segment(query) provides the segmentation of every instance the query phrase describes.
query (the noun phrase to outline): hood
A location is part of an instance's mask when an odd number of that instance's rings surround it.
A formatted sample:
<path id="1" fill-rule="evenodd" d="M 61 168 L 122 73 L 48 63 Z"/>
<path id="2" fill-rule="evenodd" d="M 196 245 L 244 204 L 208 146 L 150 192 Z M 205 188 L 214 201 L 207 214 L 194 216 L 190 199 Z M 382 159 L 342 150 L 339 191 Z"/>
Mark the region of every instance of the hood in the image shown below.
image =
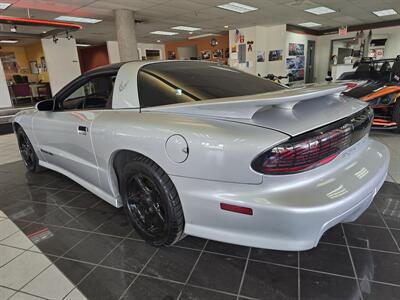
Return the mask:
<path id="1" fill-rule="evenodd" d="M 142 112 L 151 111 L 207 117 L 222 119 L 229 121 L 244 123 L 276 130 L 287 134 L 293 136 L 315 129 L 334 122 L 355 113 L 365 107 L 365 103 L 353 99 L 339 94 L 347 87 L 343 86 L 326 85 L 320 86 L 314 85 L 300 88 L 283 90 L 283 91 L 241 97 L 227 98 L 155 107 L 142 109 Z"/>

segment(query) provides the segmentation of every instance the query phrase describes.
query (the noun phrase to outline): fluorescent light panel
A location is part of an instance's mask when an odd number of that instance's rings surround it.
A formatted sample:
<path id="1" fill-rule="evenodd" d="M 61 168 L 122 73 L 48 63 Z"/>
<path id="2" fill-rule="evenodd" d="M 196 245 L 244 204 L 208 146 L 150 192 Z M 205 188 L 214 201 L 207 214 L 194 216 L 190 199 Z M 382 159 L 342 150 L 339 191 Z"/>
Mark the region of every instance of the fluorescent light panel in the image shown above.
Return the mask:
<path id="1" fill-rule="evenodd" d="M 55 19 L 55 20 L 60 21 L 74 22 L 81 23 L 86 23 L 93 24 L 101 22 L 103 20 L 98 19 L 86 18 L 70 16 L 60 16 L 56 18 Z"/>
<path id="2" fill-rule="evenodd" d="M 77 43 L 76 46 L 79 47 L 88 47 L 92 45 L 89 44 Z"/>
<path id="3" fill-rule="evenodd" d="M 306 9 L 305 11 L 316 15 L 320 15 L 332 13 L 336 12 L 336 11 L 330 8 L 322 6 L 313 8 L 309 9 Z"/>
<path id="4" fill-rule="evenodd" d="M 14 44 L 19 42 L 16 40 L 0 40 L 0 43 L 10 44 Z"/>
<path id="5" fill-rule="evenodd" d="M 299 26 L 308 27 L 317 27 L 323 25 L 318 23 L 312 22 L 304 22 L 306 23 L 302 23 L 298 24 Z"/>
<path id="6" fill-rule="evenodd" d="M 170 36 L 179 34 L 175 32 L 159 31 L 154 31 L 149 33 L 159 35 L 163 35 Z"/>
<path id="7" fill-rule="evenodd" d="M 202 29 L 200 28 L 195 27 L 183 26 L 176 26 L 171 28 L 172 29 L 186 31 L 197 31 Z"/>
<path id="8" fill-rule="evenodd" d="M 393 15 L 397 15 L 397 12 L 393 9 L 387 9 L 385 10 L 375 11 L 372 13 L 379 17 L 381 17 Z"/>
<path id="9" fill-rule="evenodd" d="M 0 3 L 0 9 L 3 10 L 7 8 L 12 4 L 10 3 Z"/>
<path id="10" fill-rule="evenodd" d="M 258 10 L 258 8 L 243 4 L 235 2 L 231 2 L 225 4 L 219 5 L 216 7 L 223 9 L 239 13 L 245 13 L 253 11 Z"/>

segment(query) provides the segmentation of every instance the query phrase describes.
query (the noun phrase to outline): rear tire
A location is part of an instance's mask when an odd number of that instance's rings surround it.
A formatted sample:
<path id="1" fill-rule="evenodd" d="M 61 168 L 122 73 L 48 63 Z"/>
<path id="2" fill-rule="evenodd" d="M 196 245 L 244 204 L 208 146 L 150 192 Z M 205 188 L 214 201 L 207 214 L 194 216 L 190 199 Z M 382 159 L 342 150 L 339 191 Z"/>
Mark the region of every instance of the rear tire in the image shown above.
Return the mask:
<path id="1" fill-rule="evenodd" d="M 155 246 L 167 246 L 175 243 L 184 237 L 184 217 L 182 208 L 178 194 L 174 185 L 169 177 L 158 165 L 148 158 L 139 155 L 133 157 L 126 163 L 118 173 L 120 188 L 120 192 L 125 210 L 131 223 L 140 236 L 149 243 Z"/>
<path id="2" fill-rule="evenodd" d="M 400 97 L 399 97 L 396 102 L 393 108 L 393 111 L 392 120 L 397 123 L 397 128 L 393 130 L 396 133 L 400 133 Z"/>
<path id="3" fill-rule="evenodd" d="M 23 160 L 27 169 L 31 172 L 36 173 L 43 171 L 43 169 L 39 164 L 39 160 L 35 152 L 34 148 L 25 132 L 22 128 L 23 127 L 18 127 L 17 131 L 16 129 L 16 134 L 18 142 L 20 153 Z"/>

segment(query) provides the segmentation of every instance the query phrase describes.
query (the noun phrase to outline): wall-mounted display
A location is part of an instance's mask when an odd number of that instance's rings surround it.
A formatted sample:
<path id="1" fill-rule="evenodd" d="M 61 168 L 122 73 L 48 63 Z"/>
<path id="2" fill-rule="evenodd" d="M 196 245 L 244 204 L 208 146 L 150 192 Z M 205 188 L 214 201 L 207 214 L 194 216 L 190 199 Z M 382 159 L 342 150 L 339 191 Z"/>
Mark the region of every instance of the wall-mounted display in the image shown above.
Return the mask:
<path id="1" fill-rule="evenodd" d="M 0 55 L 0 61 L 2 62 L 5 74 L 6 73 L 18 73 L 18 69 L 16 57 L 14 52 L 1 52 Z"/>
<path id="2" fill-rule="evenodd" d="M 304 54 L 304 44 L 290 43 L 289 44 L 289 56 L 305 55 Z"/>
<path id="3" fill-rule="evenodd" d="M 270 49 L 269 54 L 268 60 L 271 61 L 279 61 L 283 59 L 283 50 L 271 50 Z"/>
<path id="4" fill-rule="evenodd" d="M 265 51 L 261 50 L 257 50 L 256 54 L 257 58 L 257 62 L 265 62 Z"/>
<path id="5" fill-rule="evenodd" d="M 291 69 L 293 70 L 289 70 L 289 73 L 292 75 L 290 76 L 289 77 L 289 82 L 299 81 L 304 80 L 304 69 Z"/>
<path id="6" fill-rule="evenodd" d="M 201 54 L 201 59 L 204 60 L 210 60 L 211 58 L 211 51 L 209 50 L 205 50 L 200 52 Z"/>
<path id="7" fill-rule="evenodd" d="M 248 48 L 248 52 L 252 52 L 253 48 L 254 41 L 247 41 Z"/>
<path id="8" fill-rule="evenodd" d="M 286 58 L 286 63 L 287 69 L 291 70 L 292 69 L 300 69 L 304 68 L 305 57 L 303 56 L 298 56 L 294 57 Z"/>
<path id="9" fill-rule="evenodd" d="M 238 62 L 241 63 L 246 63 L 246 44 L 240 44 L 238 47 Z"/>

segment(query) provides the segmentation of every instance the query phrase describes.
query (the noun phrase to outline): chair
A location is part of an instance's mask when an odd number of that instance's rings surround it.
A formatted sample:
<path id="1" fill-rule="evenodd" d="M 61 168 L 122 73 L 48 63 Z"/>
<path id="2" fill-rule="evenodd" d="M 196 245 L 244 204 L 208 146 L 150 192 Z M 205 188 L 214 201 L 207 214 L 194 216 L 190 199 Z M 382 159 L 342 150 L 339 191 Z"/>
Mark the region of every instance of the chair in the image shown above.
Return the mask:
<path id="1" fill-rule="evenodd" d="M 45 99 L 51 98 L 51 91 L 50 86 L 48 83 L 42 86 L 40 86 L 37 88 L 38 94 L 38 98 L 42 98 L 43 97 Z"/>
<path id="2" fill-rule="evenodd" d="M 28 83 L 22 83 L 18 84 L 11 85 L 14 96 L 15 102 L 20 99 L 30 99 L 30 100 L 33 105 L 33 101 L 32 92 Z"/>

